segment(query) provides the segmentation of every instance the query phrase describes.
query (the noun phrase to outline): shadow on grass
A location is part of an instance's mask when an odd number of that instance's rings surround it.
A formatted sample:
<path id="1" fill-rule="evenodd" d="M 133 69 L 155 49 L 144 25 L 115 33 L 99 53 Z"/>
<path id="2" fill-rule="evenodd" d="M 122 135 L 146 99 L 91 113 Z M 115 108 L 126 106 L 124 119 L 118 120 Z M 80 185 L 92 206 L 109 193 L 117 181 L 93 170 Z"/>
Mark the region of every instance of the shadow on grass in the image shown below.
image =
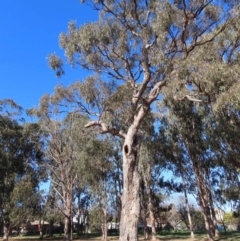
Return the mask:
<path id="1" fill-rule="evenodd" d="M 25 234 L 27 235 L 16 236 L 12 236 L 9 238 L 10 240 L 19 241 L 28 240 L 26 241 L 47 240 L 64 240 L 64 238 L 63 234 L 54 234 L 52 237 L 44 235 L 42 239 L 41 240 L 39 234 L 35 235 L 29 234 L 30 235 Z M 83 234 L 79 236 L 75 233 L 73 235 L 73 240 L 101 240 L 101 236 L 102 237 L 100 233 L 93 233 Z M 118 240 L 118 237 L 119 236 L 111 234 L 113 235 L 108 235 L 108 240 Z"/>
<path id="2" fill-rule="evenodd" d="M 220 234 L 220 238 L 218 239 L 215 240 L 217 241 L 223 240 L 232 241 L 240 241 L 240 232 L 238 231 L 227 231 L 226 235 L 224 232 L 221 232 Z"/>
<path id="3" fill-rule="evenodd" d="M 161 241 L 162 240 L 172 240 L 172 239 L 176 240 L 180 239 L 178 240 L 186 240 L 184 239 L 189 240 L 191 237 L 190 232 L 186 231 L 163 231 L 161 235 L 158 235 Z M 203 238 L 204 238 L 205 234 L 203 231 L 197 231 L 199 232 L 194 232 L 195 237 L 196 239 Z"/>
<path id="4" fill-rule="evenodd" d="M 176 232 L 163 232 L 162 235 L 159 235 L 160 240 L 164 241 L 177 240 L 190 240 L 190 232 L 184 231 L 180 231 Z M 240 241 L 240 232 L 238 231 L 227 231 L 227 233 L 226 234 L 221 232 L 219 238 L 215 238 L 215 241 Z M 203 231 L 196 231 L 195 233 L 194 231 L 195 239 L 193 240 L 206 240 L 206 233 Z"/>
<path id="5" fill-rule="evenodd" d="M 158 238 L 162 241 L 183 240 L 181 241 L 187 240 L 185 241 L 191 240 L 190 237 L 190 232 L 186 231 L 176 231 L 178 232 L 170 231 L 163 231 L 159 236 L 158 234 Z M 240 241 L 240 232 L 238 231 L 227 231 L 227 234 L 221 233 L 219 238 L 216 238 L 215 241 Z M 84 234 L 79 237 L 74 233 L 73 238 L 75 240 L 85 241 L 88 240 L 95 241 L 100 241 L 101 239 L 101 234 L 99 233 L 91 233 L 84 235 Z M 25 235 L 23 236 L 11 237 L 10 240 L 17 241 L 33 241 L 40 240 L 39 235 Z M 53 237 L 45 236 L 45 234 L 42 240 L 52 241 L 63 240 L 64 240 L 64 236 L 55 233 Z M 200 240 L 198 241 L 206 240 L 206 233 L 203 231 L 194 232 L 195 236 L 195 240 Z M 116 235 L 108 235 L 108 240 L 111 241 L 116 241 L 120 238 Z M 143 240 L 143 237 L 140 233 L 139 238 L 139 240 Z"/>

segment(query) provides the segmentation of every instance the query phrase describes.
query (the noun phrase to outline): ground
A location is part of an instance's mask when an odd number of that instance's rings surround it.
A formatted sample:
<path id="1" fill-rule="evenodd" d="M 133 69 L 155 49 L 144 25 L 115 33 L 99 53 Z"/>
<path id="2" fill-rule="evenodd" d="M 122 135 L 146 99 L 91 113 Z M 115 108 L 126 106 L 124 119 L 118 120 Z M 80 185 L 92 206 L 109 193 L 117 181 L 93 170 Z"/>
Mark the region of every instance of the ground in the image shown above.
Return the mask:
<path id="1" fill-rule="evenodd" d="M 202 232 L 198 232 L 195 234 L 195 238 L 194 240 L 190 238 L 190 233 L 185 231 L 180 231 L 178 232 L 165 232 L 161 234 L 163 235 L 158 235 L 159 241 L 205 241 L 206 239 L 206 235 Z M 238 231 L 228 231 L 227 234 L 222 233 L 220 238 L 216 238 L 216 241 L 240 241 L 240 232 Z M 87 236 L 83 236 L 78 239 L 78 238 L 74 236 L 74 241 L 100 241 L 102 237 L 98 234 L 88 234 Z M 34 236 L 30 236 L 26 235 L 26 236 L 9 237 L 9 241 L 34 241 L 39 240 L 39 236 L 38 235 Z M 48 237 L 44 237 L 43 241 L 58 241 L 63 240 L 63 236 L 59 236 L 57 233 L 53 238 Z M 118 241 L 118 237 L 116 236 L 109 236 L 108 239 L 110 241 Z M 144 240 L 143 236 L 139 235 L 139 240 L 142 241 Z"/>

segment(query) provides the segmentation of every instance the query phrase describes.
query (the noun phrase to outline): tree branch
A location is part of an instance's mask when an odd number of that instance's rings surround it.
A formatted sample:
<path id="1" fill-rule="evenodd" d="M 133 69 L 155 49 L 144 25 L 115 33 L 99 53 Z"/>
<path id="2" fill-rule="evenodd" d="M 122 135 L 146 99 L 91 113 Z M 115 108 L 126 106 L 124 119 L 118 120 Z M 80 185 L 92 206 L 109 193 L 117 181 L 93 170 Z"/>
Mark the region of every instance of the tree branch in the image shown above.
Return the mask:
<path id="1" fill-rule="evenodd" d="M 97 126 L 100 127 L 100 134 L 104 134 L 108 133 L 114 135 L 112 136 L 117 136 L 123 138 L 127 137 L 126 136 L 126 133 L 121 130 L 119 130 L 115 128 L 109 128 L 109 126 L 105 123 L 101 121 L 93 121 L 89 122 L 89 123 L 85 125 L 85 129 L 86 128 Z"/>
<path id="2" fill-rule="evenodd" d="M 184 97 L 179 97 L 175 95 L 174 94 L 173 99 L 176 101 L 182 101 L 186 99 L 190 100 L 188 101 L 197 102 L 203 102 L 203 100 L 198 99 L 194 98 L 189 95 L 185 95 Z"/>

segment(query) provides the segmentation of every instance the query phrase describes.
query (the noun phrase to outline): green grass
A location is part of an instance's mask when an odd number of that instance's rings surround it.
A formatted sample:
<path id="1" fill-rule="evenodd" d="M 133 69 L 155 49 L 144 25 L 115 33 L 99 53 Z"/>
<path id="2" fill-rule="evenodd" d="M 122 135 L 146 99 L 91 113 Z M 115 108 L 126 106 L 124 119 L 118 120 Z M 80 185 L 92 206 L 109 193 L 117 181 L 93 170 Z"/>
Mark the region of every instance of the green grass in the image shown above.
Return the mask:
<path id="1" fill-rule="evenodd" d="M 173 241 L 171 240 L 178 241 L 178 240 L 185 241 L 191 240 L 190 237 L 190 232 L 186 231 L 176 231 L 178 232 L 173 231 L 169 232 L 163 231 L 164 232 L 160 235 L 158 235 L 159 239 L 162 241 Z M 224 234 L 224 232 L 220 233 L 220 237 L 219 238 L 215 238 L 216 241 L 221 241 L 219 240 L 226 241 L 240 241 L 240 231 L 227 231 L 227 234 Z M 203 231 L 197 231 L 199 232 L 194 232 L 195 238 L 194 240 L 201 241 L 205 241 L 206 239 L 206 233 Z"/>
<path id="2" fill-rule="evenodd" d="M 158 235 L 159 240 L 164 241 L 192 241 L 192 239 L 190 239 L 190 232 L 186 231 L 163 231 L 161 235 Z M 228 231 L 227 234 L 221 233 L 221 237 L 214 239 L 217 241 L 240 241 L 240 231 Z M 78 239 L 76 234 L 72 235 L 74 236 L 74 240 L 87 241 L 87 240 L 91 241 L 96 240 L 100 241 L 102 236 L 98 233 L 90 233 L 92 234 L 83 235 L 79 238 Z M 9 240 L 18 241 L 24 241 L 22 240 L 30 241 L 34 241 L 39 240 L 39 235 L 24 235 L 22 236 L 10 237 Z M 194 241 L 205 241 L 206 239 L 206 234 L 203 230 L 202 232 L 195 232 L 195 237 Z M 63 240 L 63 235 L 55 234 L 54 233 L 54 237 L 48 237 L 44 235 L 43 240 L 47 240 L 52 241 Z M 116 241 L 118 240 L 118 236 L 113 235 L 109 235 L 108 240 L 112 241 Z M 140 235 L 138 240 L 144 240 L 142 235 Z"/>

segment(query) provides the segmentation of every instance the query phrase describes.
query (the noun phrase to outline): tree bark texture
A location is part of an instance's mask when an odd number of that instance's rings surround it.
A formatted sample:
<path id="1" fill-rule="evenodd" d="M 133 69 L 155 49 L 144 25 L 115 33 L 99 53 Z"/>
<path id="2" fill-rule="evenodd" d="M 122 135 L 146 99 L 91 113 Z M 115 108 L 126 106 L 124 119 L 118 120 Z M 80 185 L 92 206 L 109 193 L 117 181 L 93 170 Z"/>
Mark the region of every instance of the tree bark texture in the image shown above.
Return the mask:
<path id="1" fill-rule="evenodd" d="M 64 240 L 68 241 L 71 240 L 71 221 L 70 217 L 65 217 L 64 226 Z"/>
<path id="2" fill-rule="evenodd" d="M 215 210 L 214 206 L 213 199 L 210 187 L 211 187 L 209 173 L 209 171 L 206 171 L 206 175 L 208 180 L 208 187 L 209 197 L 209 201 L 211 213 L 212 218 L 213 222 L 213 232 L 216 237 L 219 237 L 220 235 L 218 229 L 218 225 L 216 217 Z"/>
<path id="3" fill-rule="evenodd" d="M 44 221 L 41 222 L 41 217 L 39 220 L 39 231 L 40 239 L 43 239 L 43 229 Z M 43 222 L 43 223 L 42 224 L 42 222 Z"/>
<path id="4" fill-rule="evenodd" d="M 3 241 L 7 241 L 9 237 L 10 229 L 10 224 L 8 222 L 4 222 L 3 231 Z"/>
<path id="5" fill-rule="evenodd" d="M 194 234 L 193 229 L 192 220 L 190 212 L 189 204 L 188 199 L 186 187 L 184 179 L 182 178 L 183 187 L 184 191 L 185 203 L 186 205 L 187 215 L 189 223 L 190 233 L 191 231 L 191 236 L 192 240 L 194 238 Z"/>
<path id="6" fill-rule="evenodd" d="M 140 197 L 139 193 L 140 183 L 140 177 L 138 169 L 138 164 L 140 144 L 140 138 L 136 136 L 137 130 L 135 133 L 130 131 L 125 140 L 123 147 L 123 192 L 121 200 L 122 200 L 122 207 L 120 225 L 120 232 L 119 241 L 138 241 L 138 224 L 140 212 Z"/>
<path id="7" fill-rule="evenodd" d="M 197 182 L 198 192 L 199 199 L 201 208 L 202 208 L 205 224 L 207 235 L 209 241 L 214 241 L 213 237 L 214 235 L 214 231 L 213 233 L 214 227 L 214 225 L 212 220 L 211 213 L 209 205 L 209 197 L 206 186 L 206 182 L 204 182 L 204 178 L 202 175 L 196 162 L 193 161 L 193 167 L 195 174 Z"/>
<path id="8" fill-rule="evenodd" d="M 156 232 L 155 219 L 153 207 L 152 198 L 151 190 L 150 185 L 150 180 L 146 180 L 146 179 L 145 177 L 146 193 L 147 191 L 148 201 L 148 209 L 149 215 L 151 222 L 151 227 L 152 235 L 151 240 L 157 240 Z M 147 172 L 147 176 L 150 177 L 151 177 L 150 168 L 149 166 L 147 169 L 148 174 Z"/>
<path id="9" fill-rule="evenodd" d="M 144 182 L 142 182 L 141 189 L 141 199 L 140 197 L 141 201 L 140 200 L 141 204 L 141 216 L 143 228 L 144 239 L 147 240 L 148 240 L 148 234 L 147 219 L 147 211 L 144 204 Z"/>
<path id="10" fill-rule="evenodd" d="M 105 189 L 104 191 L 102 203 L 102 239 L 103 241 L 107 241 L 107 197 Z"/>
<path id="11" fill-rule="evenodd" d="M 65 181 L 65 185 L 63 187 L 63 198 L 64 204 L 63 213 L 65 217 L 64 224 L 64 240 L 68 240 L 66 241 L 72 240 L 72 217 L 73 219 L 72 211 L 73 193 L 73 177 L 71 176 L 67 176 L 67 174 L 65 172 L 64 165 L 61 169 L 61 180 L 63 180 Z"/>

